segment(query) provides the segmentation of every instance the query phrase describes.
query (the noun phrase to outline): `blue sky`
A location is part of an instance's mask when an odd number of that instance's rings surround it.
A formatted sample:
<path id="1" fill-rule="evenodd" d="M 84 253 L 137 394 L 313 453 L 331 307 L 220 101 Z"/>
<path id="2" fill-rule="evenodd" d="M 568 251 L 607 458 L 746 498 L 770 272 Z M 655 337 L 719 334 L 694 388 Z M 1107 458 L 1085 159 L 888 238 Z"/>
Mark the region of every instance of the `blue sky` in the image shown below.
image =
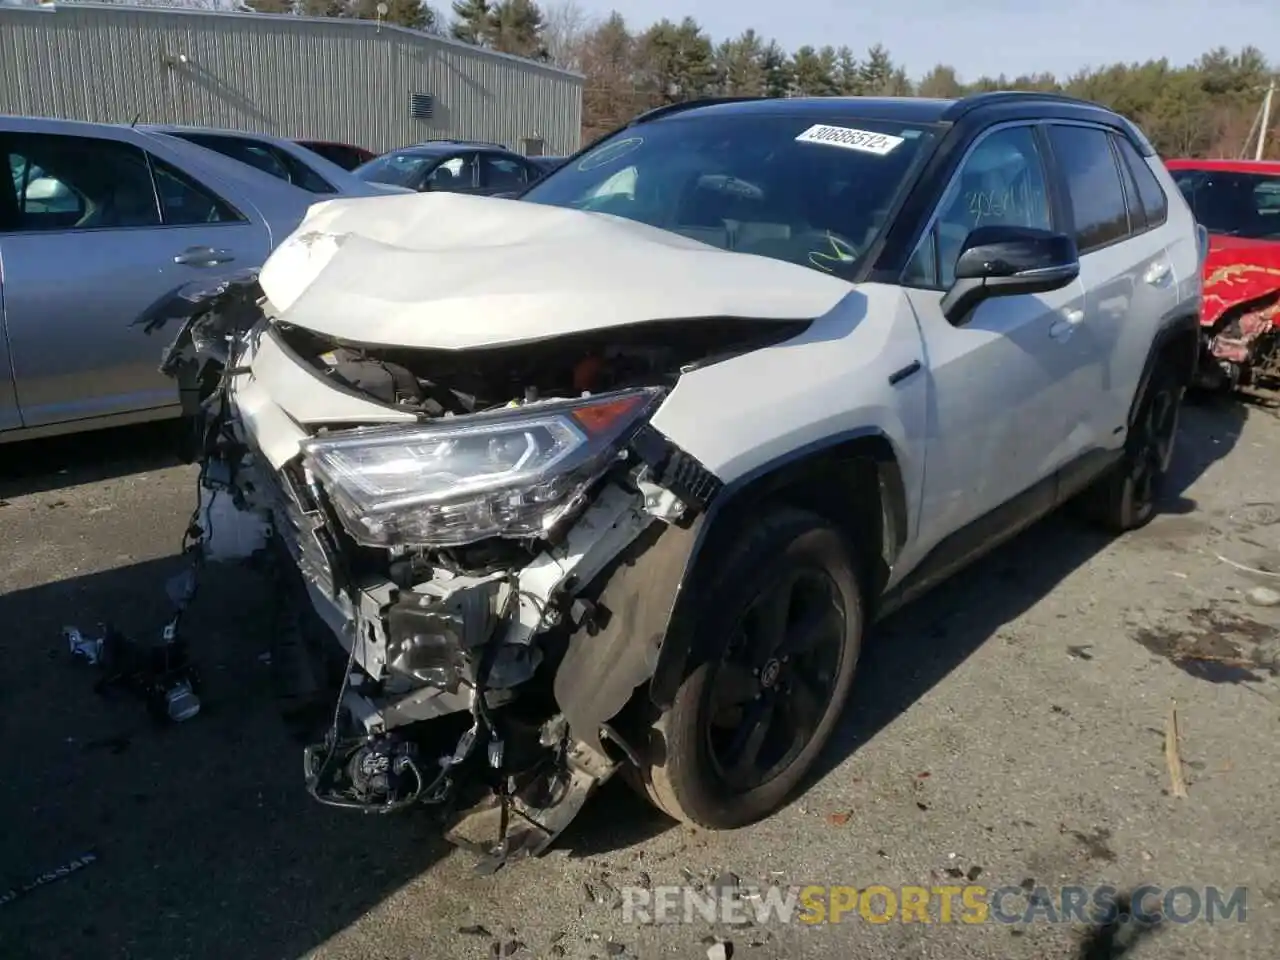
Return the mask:
<path id="1" fill-rule="evenodd" d="M 879 41 L 917 78 L 939 61 L 953 65 L 965 80 L 1004 72 L 1009 75 L 1046 70 L 1065 75 L 1081 67 L 1167 56 L 1173 63 L 1188 63 L 1211 46 L 1224 45 L 1234 49 L 1250 43 L 1261 48 L 1272 62 L 1280 65 L 1280 0 L 879 0 L 576 0 L 592 16 L 603 16 L 616 9 L 636 29 L 665 17 L 694 16 L 716 41 L 751 27 L 791 49 L 807 43 L 817 46 L 847 44 L 859 52 Z"/>

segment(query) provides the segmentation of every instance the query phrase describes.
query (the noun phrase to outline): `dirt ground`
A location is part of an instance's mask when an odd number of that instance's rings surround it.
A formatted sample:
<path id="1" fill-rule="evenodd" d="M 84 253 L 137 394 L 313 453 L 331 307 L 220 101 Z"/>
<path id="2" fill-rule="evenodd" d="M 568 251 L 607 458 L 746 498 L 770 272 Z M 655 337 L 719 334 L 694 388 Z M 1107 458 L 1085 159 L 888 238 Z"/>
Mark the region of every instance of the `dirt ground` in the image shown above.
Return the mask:
<path id="1" fill-rule="evenodd" d="M 1266 406 L 1225 403 L 1186 409 L 1171 494 L 1147 529 L 1114 541 L 1054 516 L 890 621 L 866 649 L 852 703 L 813 783 L 782 812 L 753 828 L 717 835 L 673 826 L 617 785 L 608 785 L 547 856 L 482 878 L 467 858 L 438 841 L 427 816 L 366 817 L 320 808 L 303 793 L 300 749 L 283 727 L 269 689 L 262 586 L 245 570 L 211 570 L 187 625 L 208 689 L 203 714 L 172 729 L 151 726 L 137 701 L 94 694 L 94 669 L 67 656 L 59 629 L 109 620 L 133 634 L 159 630 L 167 611 L 164 589 L 195 494 L 193 470 L 170 460 L 167 431 L 150 427 L 0 450 L 0 714 L 6 763 L 0 793 L 0 958 L 266 958 L 703 957 L 719 937 L 727 954 L 747 960 L 808 957 L 1085 958 L 1116 956 L 1135 931 L 1073 923 L 870 923 L 853 912 L 841 924 L 628 924 L 615 892 L 626 886 L 686 884 L 729 874 L 741 884 L 925 885 L 974 883 L 1033 890 L 1067 884 L 1246 889 L 1245 919 L 1163 924 L 1138 938 L 1126 957 L 1280 957 L 1280 609 L 1250 602 L 1255 587 L 1280 589 L 1280 419 Z M 1176 701 L 1186 798 L 1175 796 L 1166 755 L 1166 723 Z M 7 902 L 2 893 L 91 850 L 93 863 Z"/>

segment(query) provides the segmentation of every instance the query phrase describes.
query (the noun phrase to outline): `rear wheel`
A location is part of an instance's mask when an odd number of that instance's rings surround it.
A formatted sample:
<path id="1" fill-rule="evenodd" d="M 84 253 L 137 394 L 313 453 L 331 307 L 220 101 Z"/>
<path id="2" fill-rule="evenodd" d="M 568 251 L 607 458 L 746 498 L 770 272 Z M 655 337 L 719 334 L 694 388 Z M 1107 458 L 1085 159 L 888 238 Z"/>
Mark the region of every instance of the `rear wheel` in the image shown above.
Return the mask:
<path id="1" fill-rule="evenodd" d="M 646 769 L 639 772 L 646 793 L 656 805 L 678 820 L 713 828 L 731 828 L 748 824 L 773 812 L 800 782 L 831 735 L 851 687 L 863 630 L 863 601 L 855 565 L 841 536 L 822 517 L 784 508 L 770 515 L 729 550 L 698 617 L 696 637 L 714 637 L 703 658 L 681 684 L 670 708 L 658 718 L 651 731 Z"/>
<path id="2" fill-rule="evenodd" d="M 1083 496 L 1083 506 L 1088 517 L 1113 532 L 1122 532 L 1142 527 L 1154 517 L 1173 455 L 1181 405 L 1185 394 L 1185 386 L 1172 364 L 1162 361 L 1157 363 L 1139 406 L 1135 420 L 1128 435 L 1122 459 Z"/>

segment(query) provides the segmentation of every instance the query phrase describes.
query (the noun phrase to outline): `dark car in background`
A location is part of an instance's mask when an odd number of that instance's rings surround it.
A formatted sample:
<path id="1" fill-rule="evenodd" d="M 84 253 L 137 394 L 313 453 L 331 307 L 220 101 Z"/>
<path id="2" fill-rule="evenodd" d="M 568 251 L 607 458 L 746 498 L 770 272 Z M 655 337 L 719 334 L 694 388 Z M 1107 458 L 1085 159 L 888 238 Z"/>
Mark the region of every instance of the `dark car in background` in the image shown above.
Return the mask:
<path id="1" fill-rule="evenodd" d="M 418 192 L 435 191 L 467 193 L 491 196 L 519 192 L 546 174 L 535 161 L 498 145 L 463 141 L 429 141 L 388 152 L 356 168 L 352 174 L 369 182 L 411 189 Z"/>
<path id="2" fill-rule="evenodd" d="M 374 152 L 362 147 L 335 141 L 311 140 L 302 139 L 294 141 L 299 145 L 317 154 L 345 170 L 350 171 L 377 156 Z"/>
<path id="3" fill-rule="evenodd" d="M 543 176 L 547 175 L 560 167 L 567 161 L 568 157 L 562 156 L 536 156 L 528 158 L 536 165 L 541 168 Z"/>
<path id="4" fill-rule="evenodd" d="M 291 140 L 266 134 L 202 127 L 147 124 L 138 128 L 181 139 L 243 163 L 308 192 L 322 196 L 368 196 L 400 191 L 363 180 L 311 150 Z"/>

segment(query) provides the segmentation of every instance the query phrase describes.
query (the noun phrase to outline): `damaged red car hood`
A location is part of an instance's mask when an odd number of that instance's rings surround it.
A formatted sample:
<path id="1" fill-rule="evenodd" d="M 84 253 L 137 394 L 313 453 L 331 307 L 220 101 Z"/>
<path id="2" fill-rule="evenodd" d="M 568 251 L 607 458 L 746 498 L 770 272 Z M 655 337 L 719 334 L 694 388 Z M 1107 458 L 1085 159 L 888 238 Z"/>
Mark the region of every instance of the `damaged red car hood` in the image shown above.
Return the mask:
<path id="1" fill-rule="evenodd" d="M 1204 269 L 1204 303 L 1201 323 L 1206 326 L 1213 326 L 1226 310 L 1234 305 L 1260 298 L 1280 290 L 1280 242 L 1254 240 L 1214 234 L 1210 239 L 1210 249 Z"/>
<path id="2" fill-rule="evenodd" d="M 812 319 L 826 315 L 854 289 L 851 283 L 807 266 L 723 250 L 665 230 L 613 216 L 506 199 L 445 193 L 334 200 L 314 205 L 300 226 L 268 259 L 260 273 L 261 287 L 282 320 L 347 342 L 454 350 L 511 344 L 648 321 L 697 318 Z M 823 252 L 829 261 L 840 253 Z"/>

